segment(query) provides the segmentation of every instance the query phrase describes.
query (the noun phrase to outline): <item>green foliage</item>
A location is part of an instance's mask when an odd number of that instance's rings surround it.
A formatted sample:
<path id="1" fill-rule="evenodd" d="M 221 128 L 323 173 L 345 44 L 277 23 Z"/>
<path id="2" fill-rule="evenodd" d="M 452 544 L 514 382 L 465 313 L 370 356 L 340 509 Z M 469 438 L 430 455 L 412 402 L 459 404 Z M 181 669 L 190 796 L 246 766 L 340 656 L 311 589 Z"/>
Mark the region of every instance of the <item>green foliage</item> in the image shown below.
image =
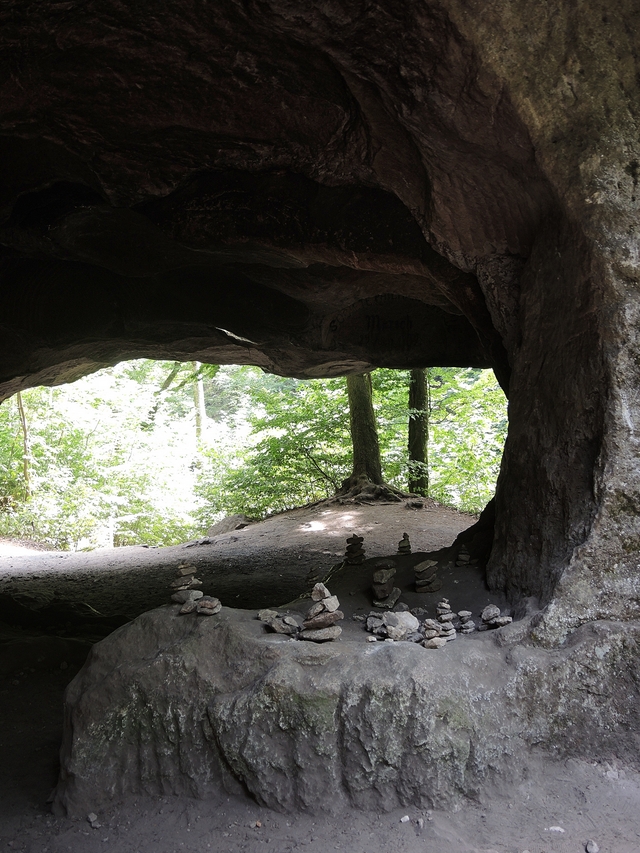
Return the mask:
<path id="1" fill-rule="evenodd" d="M 253 368 L 222 368 L 217 378 L 231 388 L 237 388 L 230 376 L 241 370 L 243 379 L 251 385 L 245 393 L 251 401 L 250 409 L 235 408 L 235 418 L 240 414 L 251 429 L 233 454 L 229 446 L 206 450 L 196 489 L 204 504 L 197 514 L 204 526 L 212 511 L 221 514 L 242 512 L 259 517 L 333 495 L 350 472 L 351 458 L 346 380 L 297 380 L 268 376 Z M 430 394 L 430 456 L 428 465 L 433 499 L 469 512 L 479 512 L 493 495 L 506 432 L 506 401 L 490 370 L 447 368 L 427 371 Z M 405 490 L 409 475 L 407 452 L 408 396 L 409 371 L 378 369 L 371 374 L 385 482 Z"/>
<path id="2" fill-rule="evenodd" d="M 94 374 L 72 385 L 22 393 L 29 429 L 31 497 L 25 501 L 22 430 L 15 399 L 0 405 L 0 535 L 28 536 L 61 548 L 89 547 L 101 544 L 172 544 L 200 534 L 219 516 L 239 511 L 259 517 L 333 495 L 352 471 L 346 380 L 296 380 L 269 375 L 254 367 L 224 367 L 139 360 Z M 429 492 L 436 500 L 469 511 L 479 511 L 493 494 L 506 432 L 506 402 L 490 371 L 448 368 L 427 370 L 429 390 Z M 408 478 L 407 440 L 409 371 L 375 370 L 371 376 L 385 481 L 406 490 Z M 197 440 L 194 389 L 197 380 L 203 381 L 206 414 L 201 440 Z"/>
<path id="3" fill-rule="evenodd" d="M 186 539 L 194 532 L 193 461 L 197 454 L 191 421 L 191 410 L 178 391 L 161 395 L 159 391 L 166 377 L 166 367 L 154 362 L 134 362 L 89 376 L 72 385 L 53 389 L 32 389 L 22 394 L 30 431 L 32 497 L 25 502 L 22 478 L 22 439 L 16 405 L 12 399 L 0 405 L 0 536 L 29 536 L 62 549 L 109 544 L 168 544 Z M 153 423 L 149 424 L 149 412 L 155 408 Z"/>
<path id="4" fill-rule="evenodd" d="M 250 383 L 251 408 L 243 413 L 252 431 L 242 447 L 237 448 L 234 459 L 218 448 L 206 450 L 197 491 L 206 504 L 199 514 L 203 524 L 211 509 L 220 513 L 242 512 L 261 517 L 270 512 L 275 512 L 324 498 L 336 492 L 350 467 L 349 414 L 345 382 L 341 379 L 327 380 L 295 380 L 266 375 L 254 368 L 243 368 L 243 375 Z"/>

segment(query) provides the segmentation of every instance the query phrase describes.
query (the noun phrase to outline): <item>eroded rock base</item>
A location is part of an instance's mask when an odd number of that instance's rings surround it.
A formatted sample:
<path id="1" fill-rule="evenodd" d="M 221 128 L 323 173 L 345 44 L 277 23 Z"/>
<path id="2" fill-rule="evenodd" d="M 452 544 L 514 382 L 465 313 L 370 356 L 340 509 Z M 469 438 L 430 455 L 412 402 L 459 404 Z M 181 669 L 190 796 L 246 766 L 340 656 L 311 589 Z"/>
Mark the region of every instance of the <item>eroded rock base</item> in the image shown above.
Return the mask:
<path id="1" fill-rule="evenodd" d="M 443 807 L 474 795 L 497 776 L 519 778 L 531 748 L 554 756 L 613 758 L 637 765 L 640 727 L 640 657 L 638 653 L 639 623 L 598 622 L 580 627 L 562 649 L 546 650 L 526 644 L 528 619 L 493 632 L 465 637 L 436 652 L 405 642 L 366 643 L 366 633 L 359 624 L 348 625 L 339 641 L 318 646 L 267 633 L 254 612 L 226 609 L 208 619 L 192 620 L 178 616 L 178 604 L 145 613 L 95 646 L 86 664 L 67 690 L 61 774 L 53 809 L 59 814 L 83 815 L 127 794 L 183 794 L 205 798 L 221 790 L 246 789 L 263 805 L 282 811 L 335 812 L 348 805 L 364 809 L 389 810 L 401 805 Z"/>

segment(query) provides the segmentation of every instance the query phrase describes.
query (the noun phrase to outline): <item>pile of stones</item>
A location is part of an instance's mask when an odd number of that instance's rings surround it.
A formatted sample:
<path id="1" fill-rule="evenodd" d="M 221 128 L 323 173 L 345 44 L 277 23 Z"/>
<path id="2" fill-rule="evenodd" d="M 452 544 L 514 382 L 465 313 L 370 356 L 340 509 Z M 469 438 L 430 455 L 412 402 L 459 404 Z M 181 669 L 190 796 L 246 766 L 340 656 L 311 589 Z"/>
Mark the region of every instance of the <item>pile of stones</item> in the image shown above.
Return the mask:
<path id="1" fill-rule="evenodd" d="M 482 623 L 478 628 L 479 631 L 494 629 L 499 628 L 511 623 L 513 621 L 512 617 L 501 615 L 500 608 L 493 604 L 485 606 L 481 614 Z"/>
<path id="2" fill-rule="evenodd" d="M 293 616 L 269 609 L 263 609 L 258 612 L 258 618 L 273 632 L 289 636 L 294 639 L 311 641 L 319 643 L 337 639 L 342 634 L 342 628 L 336 623 L 344 619 L 344 613 L 339 610 L 339 601 L 337 596 L 331 594 L 327 587 L 322 583 L 316 583 L 310 596 L 314 602 L 304 618 L 302 625 Z"/>
<path id="3" fill-rule="evenodd" d="M 414 568 L 416 589 L 417 593 L 432 593 L 438 591 L 442 586 L 442 582 L 438 580 L 437 575 L 438 563 L 434 560 L 429 559 L 418 563 Z"/>
<path id="4" fill-rule="evenodd" d="M 373 594 L 373 602 L 374 606 L 380 609 L 386 609 L 391 610 L 396 604 L 401 594 L 400 588 L 394 586 L 394 581 L 396 573 L 396 567 L 394 561 L 382 559 L 377 561 L 374 565 L 373 580 L 372 584 Z"/>
<path id="5" fill-rule="evenodd" d="M 345 562 L 351 565 L 361 564 L 365 558 L 365 552 L 363 546 L 363 537 L 354 534 L 346 540 L 347 544 L 345 556 Z"/>
<path id="6" fill-rule="evenodd" d="M 355 621 L 364 621 L 366 630 L 373 635 L 367 639 L 370 643 L 379 640 L 396 641 L 401 640 L 418 643 L 427 649 L 439 649 L 455 639 L 459 634 L 468 635 L 475 631 L 501 627 L 512 622 L 512 617 L 500 615 L 500 609 L 494 605 L 487 606 L 482 613 L 483 623 L 478 629 L 472 619 L 472 612 L 468 610 L 453 611 L 448 599 L 442 598 L 436 606 L 436 618 L 420 620 L 426 611 L 422 608 L 400 610 L 404 605 L 400 604 L 397 611 L 382 614 L 372 611 L 366 616 L 354 616 Z"/>
<path id="7" fill-rule="evenodd" d="M 422 644 L 424 648 L 431 649 L 439 649 L 446 645 L 447 641 L 446 637 L 442 636 L 443 630 L 443 625 L 436 620 L 430 619 L 426 619 L 422 626 L 423 640 Z"/>
<path id="8" fill-rule="evenodd" d="M 472 621 L 472 615 L 471 611 L 465 610 L 458 611 L 458 616 L 460 619 L 460 626 L 459 630 L 461 634 L 468 634 L 473 633 L 476 629 L 475 622 Z"/>
<path id="9" fill-rule="evenodd" d="M 258 611 L 258 618 L 272 631 L 279 634 L 288 635 L 296 638 L 300 630 L 300 625 L 293 616 L 285 614 L 281 614 L 274 610 L 265 608 Z"/>
<path id="10" fill-rule="evenodd" d="M 308 611 L 305 617 L 298 639 L 319 642 L 337 639 L 342 632 L 342 628 L 336 623 L 344 619 L 344 613 L 339 610 L 339 601 L 337 596 L 331 594 L 327 587 L 322 583 L 316 583 L 310 595 L 314 603 Z"/>
<path id="11" fill-rule="evenodd" d="M 176 578 L 170 584 L 172 601 L 181 604 L 179 615 L 194 613 L 198 615 L 214 615 L 220 612 L 222 606 L 220 600 L 211 596 L 205 596 L 198 587 L 202 586 L 202 581 L 195 577 L 196 571 L 195 566 L 185 563 L 178 566 Z"/>
<path id="12" fill-rule="evenodd" d="M 398 549 L 397 554 L 401 556 L 404 555 L 411 555 L 411 545 L 409 537 L 405 531 L 402 538 L 398 544 Z"/>
<path id="13" fill-rule="evenodd" d="M 470 565 L 475 565 L 479 562 L 477 558 L 472 558 L 465 544 L 463 544 L 460 548 L 458 552 L 455 565 L 458 567 L 462 567 Z"/>
<path id="14" fill-rule="evenodd" d="M 368 639 L 373 643 L 377 639 L 396 641 L 422 642 L 423 636 L 420 630 L 420 622 L 409 610 L 399 612 L 386 612 L 382 614 L 370 613 L 366 620 L 366 628 L 373 636 Z"/>

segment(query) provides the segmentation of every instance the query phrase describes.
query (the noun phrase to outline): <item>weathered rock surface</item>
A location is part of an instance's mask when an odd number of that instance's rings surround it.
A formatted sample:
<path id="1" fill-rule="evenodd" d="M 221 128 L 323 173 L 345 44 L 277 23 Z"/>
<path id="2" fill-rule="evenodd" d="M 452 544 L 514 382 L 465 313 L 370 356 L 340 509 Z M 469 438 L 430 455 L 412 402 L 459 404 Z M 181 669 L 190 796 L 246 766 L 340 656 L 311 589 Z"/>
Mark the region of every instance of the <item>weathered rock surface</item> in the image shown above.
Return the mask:
<path id="1" fill-rule="evenodd" d="M 509 627 L 445 646 L 436 654 L 410 643 L 368 643 L 344 633 L 340 643 L 299 643 L 264 631 L 250 612 L 225 609 L 213 619 L 178 618 L 175 606 L 147 612 L 94 647 L 86 664 L 67 690 L 60 780 L 55 801 L 55 811 L 82 816 L 125 794 L 184 794 L 203 798 L 221 786 L 232 788 L 241 783 L 262 803 L 274 809 L 336 810 L 347 803 L 364 808 L 389 809 L 402 804 L 450 806 L 459 796 L 472 795 L 496 773 L 517 779 L 520 755 L 532 746 L 556 756 L 615 757 L 637 768 L 640 703 L 640 623 L 600 623 L 579 628 L 564 649 L 551 651 L 509 643 Z"/>
<path id="2" fill-rule="evenodd" d="M 72 4 L 63 15 L 58 0 L 3 4 L 0 43 L 6 73 L 0 108 L 0 399 L 31 384 L 65 382 L 120 359 L 144 356 L 259 365 L 276 373 L 308 377 L 346 374 L 378 366 L 492 366 L 510 396 L 509 433 L 495 500 L 495 520 L 468 545 L 488 556 L 488 582 L 516 604 L 533 595 L 547 608 L 534 631 L 539 644 L 557 645 L 578 625 L 598 618 L 640 618 L 640 468 L 637 464 L 640 417 L 640 251 L 639 12 L 636 0 L 619 0 L 611 13 L 599 2 L 533 4 L 518 0 L 386 0 L 373 4 L 291 2 L 153 3 Z"/>

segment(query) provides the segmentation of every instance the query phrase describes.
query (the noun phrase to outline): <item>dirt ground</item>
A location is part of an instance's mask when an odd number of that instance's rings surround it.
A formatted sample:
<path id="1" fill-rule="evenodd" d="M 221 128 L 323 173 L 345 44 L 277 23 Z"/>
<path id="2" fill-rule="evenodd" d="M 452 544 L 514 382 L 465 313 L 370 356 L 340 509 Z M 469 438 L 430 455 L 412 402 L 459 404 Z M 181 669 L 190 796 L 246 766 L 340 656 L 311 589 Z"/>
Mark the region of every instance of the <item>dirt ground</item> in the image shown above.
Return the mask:
<path id="1" fill-rule="evenodd" d="M 39 552 L 28 543 L 0 543 L 0 661 L 0 849 L 33 853 L 135 853 L 176 853 L 180 851 L 276 853 L 305 849 L 312 853 L 343 849 L 356 853 L 461 853 L 468 851 L 507 853 L 577 853 L 593 838 L 602 853 L 640 852 L 640 775 L 628 767 L 592 761 L 553 762 L 534 755 L 521 757 L 527 768 L 522 784 L 514 788 L 495 782 L 457 810 L 429 812 L 408 808 L 388 813 L 343 812 L 336 816 L 282 815 L 267 811 L 248 798 L 220 796 L 217 801 L 131 797 L 98 814 L 92 827 L 87 819 L 53 818 L 47 802 L 57 776 L 64 688 L 83 662 L 90 645 L 122 622 L 168 601 L 167 587 L 178 564 L 188 561 L 197 565 L 206 593 L 218 595 L 224 604 L 248 609 L 285 604 L 306 593 L 312 583 L 329 575 L 328 586 L 338 594 L 347 618 L 369 608 L 370 564 L 358 569 L 331 571 L 344 554 L 345 538 L 354 532 L 364 535 L 367 558 L 393 555 L 404 531 L 409 534 L 414 552 L 398 573 L 405 603 L 433 608 L 436 599 L 447 594 L 454 608 L 478 609 L 490 601 L 506 606 L 486 589 L 481 568 L 449 568 L 442 571 L 443 591 L 428 597 L 411 593 L 408 582 L 413 562 L 436 551 L 445 556 L 455 537 L 475 519 L 426 502 L 421 510 L 403 504 L 320 506 L 296 510 L 205 542 L 160 549 L 139 547 L 80 554 Z"/>

